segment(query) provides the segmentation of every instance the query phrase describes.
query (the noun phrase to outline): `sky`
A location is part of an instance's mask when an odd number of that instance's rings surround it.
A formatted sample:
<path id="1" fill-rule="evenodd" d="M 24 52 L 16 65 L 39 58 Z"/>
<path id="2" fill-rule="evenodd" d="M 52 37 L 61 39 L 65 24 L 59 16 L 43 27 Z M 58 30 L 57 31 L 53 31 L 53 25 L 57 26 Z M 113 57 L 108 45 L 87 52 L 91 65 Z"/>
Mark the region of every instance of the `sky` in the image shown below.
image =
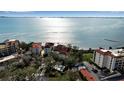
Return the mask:
<path id="1" fill-rule="evenodd" d="M 124 12 L 123 12 L 115 11 L 117 12 L 113 11 L 19 11 L 21 12 L 17 11 L 0 11 L 0 16 L 16 17 L 124 17 Z"/>

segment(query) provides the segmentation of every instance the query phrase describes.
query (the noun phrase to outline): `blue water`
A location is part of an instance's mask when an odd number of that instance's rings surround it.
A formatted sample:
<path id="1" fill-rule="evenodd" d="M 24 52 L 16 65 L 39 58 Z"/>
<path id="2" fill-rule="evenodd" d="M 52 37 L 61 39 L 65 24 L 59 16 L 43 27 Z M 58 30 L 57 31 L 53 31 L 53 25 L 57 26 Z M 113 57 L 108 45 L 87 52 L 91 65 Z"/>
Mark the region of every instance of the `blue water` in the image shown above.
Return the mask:
<path id="1" fill-rule="evenodd" d="M 73 45 L 77 45 L 84 48 L 89 48 L 106 47 L 113 46 L 111 47 L 116 47 L 123 46 L 124 44 L 124 18 L 0 18 L 0 42 L 4 41 L 6 39 L 17 39 L 21 41 L 29 42 L 33 41 L 44 42 L 50 41 L 53 42 L 68 43 L 72 43 Z M 112 42 L 104 40 L 104 39 L 108 39 L 118 41 L 120 42 Z"/>

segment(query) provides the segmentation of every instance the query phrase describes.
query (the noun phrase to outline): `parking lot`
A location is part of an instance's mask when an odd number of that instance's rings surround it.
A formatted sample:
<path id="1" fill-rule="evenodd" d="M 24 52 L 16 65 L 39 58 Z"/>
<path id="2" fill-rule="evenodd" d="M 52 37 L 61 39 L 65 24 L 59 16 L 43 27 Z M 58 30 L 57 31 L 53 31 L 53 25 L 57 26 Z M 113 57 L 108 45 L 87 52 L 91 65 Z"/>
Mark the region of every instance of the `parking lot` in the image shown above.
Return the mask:
<path id="1" fill-rule="evenodd" d="M 98 73 L 99 75 L 99 70 L 97 69 L 98 72 L 94 72 L 93 70 L 94 66 L 90 64 L 88 63 L 90 62 L 85 62 L 87 61 L 83 62 L 89 72 L 95 77 L 98 82 L 100 79 Z"/>
<path id="2" fill-rule="evenodd" d="M 97 81 L 104 80 L 110 80 L 108 79 L 112 80 L 113 77 L 115 79 L 121 76 L 121 74 L 120 73 L 116 71 L 112 73 L 108 72 L 110 73 L 108 73 L 98 68 L 94 65 L 89 63 L 90 62 L 84 61 L 86 62 L 83 62 L 85 67 L 86 67 L 89 72 L 95 77 Z M 106 69 L 105 68 L 105 70 L 106 70 Z"/>

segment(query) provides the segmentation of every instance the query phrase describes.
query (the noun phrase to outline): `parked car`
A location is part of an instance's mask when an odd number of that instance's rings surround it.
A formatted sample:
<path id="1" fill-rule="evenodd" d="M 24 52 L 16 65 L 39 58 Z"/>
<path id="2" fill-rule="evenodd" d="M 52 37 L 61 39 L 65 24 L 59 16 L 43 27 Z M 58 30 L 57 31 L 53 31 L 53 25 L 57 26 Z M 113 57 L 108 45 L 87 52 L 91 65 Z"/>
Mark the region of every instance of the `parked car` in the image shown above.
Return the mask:
<path id="1" fill-rule="evenodd" d="M 97 70 L 93 68 L 92 70 L 94 73 L 98 73 L 98 70 Z"/>

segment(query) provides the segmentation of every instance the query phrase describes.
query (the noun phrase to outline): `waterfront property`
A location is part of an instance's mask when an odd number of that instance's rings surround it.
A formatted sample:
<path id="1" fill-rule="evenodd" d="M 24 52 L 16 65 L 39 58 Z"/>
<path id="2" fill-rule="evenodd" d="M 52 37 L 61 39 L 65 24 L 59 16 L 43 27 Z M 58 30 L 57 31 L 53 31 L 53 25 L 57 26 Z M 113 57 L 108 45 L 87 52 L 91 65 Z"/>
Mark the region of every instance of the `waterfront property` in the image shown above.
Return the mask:
<path id="1" fill-rule="evenodd" d="M 7 40 L 2 43 L 0 43 L 0 57 L 3 57 L 8 56 L 17 52 L 17 50 L 19 47 L 19 41 L 17 40 L 12 39 L 14 40 Z"/>
<path id="2" fill-rule="evenodd" d="M 58 45 L 56 46 L 55 46 L 54 50 L 59 52 L 61 54 L 67 55 L 70 50 L 71 49 L 63 45 Z"/>
<path id="3" fill-rule="evenodd" d="M 22 72 L 19 72 L 25 74 L 25 76 L 18 79 L 18 75 L 20 75 L 21 74 L 15 73 L 13 74 L 15 75 L 18 74 L 17 76 L 15 79 L 9 79 L 11 80 L 42 80 L 44 76 L 45 77 L 50 80 L 77 80 L 78 78 L 82 78 L 82 80 L 95 81 L 105 80 L 109 80 L 115 78 L 119 78 L 123 74 L 116 70 L 123 69 L 124 65 L 124 50 L 122 49 L 118 49 L 112 50 L 114 49 L 109 50 L 101 49 L 97 49 L 91 52 L 90 50 L 90 54 L 92 56 L 89 56 L 89 50 L 83 50 L 72 48 L 71 48 L 68 46 L 59 44 L 55 45 L 54 44 L 56 43 L 45 43 L 45 44 L 38 42 L 26 44 L 25 45 L 20 43 L 20 49 L 19 46 L 19 45 L 16 40 L 6 40 L 5 42 L 1 43 L 0 48 L 1 49 L 3 49 L 7 47 L 11 47 L 11 51 L 10 56 L 6 56 L 1 58 L 0 63 L 1 61 L 1 65 L 4 61 L 5 64 L 7 61 L 7 65 L 8 67 L 8 62 L 11 63 L 13 63 L 10 68 L 11 69 L 13 69 L 13 67 L 16 67 L 16 70 L 14 71 L 18 71 L 20 68 L 25 70 L 28 66 L 30 70 L 29 73 L 31 74 L 27 76 L 28 75 Z M 32 75 L 33 73 L 37 75 L 38 73 L 38 76 L 34 77 Z M 79 60 L 82 56 L 83 58 L 80 62 Z M 95 61 L 91 62 L 91 58 L 95 59 L 93 60 Z M 41 68 L 40 70 L 36 70 L 40 67 L 41 65 Z M 93 52 L 94 52 L 94 56 L 92 57 Z M 17 51 L 18 47 L 19 49 L 21 50 Z M 22 46 L 25 46 L 23 49 Z M 8 53 L 8 51 L 6 50 L 7 52 L 4 53 Z M 45 54 L 48 54 L 46 57 Z M 12 47 L 13 45 L 14 47 L 13 49 Z M 42 64 L 43 65 L 45 66 L 42 67 Z M 10 72 L 8 73 L 12 73 L 14 72 Z M 109 72 L 104 71 L 106 70 Z M 4 76 L 7 77 L 8 79 L 8 76 Z M 11 58 L 12 60 L 12 61 L 10 60 Z M 108 71 L 109 68 L 110 71 Z M 25 72 L 28 73 L 28 71 Z M 0 52 L 3 53 L 5 52 Z M 28 49 L 27 47 L 28 45 Z"/>
<path id="4" fill-rule="evenodd" d="M 42 47 L 41 43 L 33 43 L 32 46 L 32 52 L 37 55 L 40 55 L 41 53 Z"/>
<path id="5" fill-rule="evenodd" d="M 104 68 L 104 67 L 110 70 L 110 72 L 113 72 L 115 70 L 123 70 L 124 68 L 124 50 L 122 49 L 112 49 L 108 50 L 104 49 L 96 49 L 94 53 L 94 58 L 93 56 L 94 62 L 94 63 L 98 65 L 100 68 Z"/>
<path id="6" fill-rule="evenodd" d="M 54 43 L 46 42 L 48 43 L 45 43 L 44 49 L 44 53 L 47 54 L 51 52 L 54 46 Z"/>

